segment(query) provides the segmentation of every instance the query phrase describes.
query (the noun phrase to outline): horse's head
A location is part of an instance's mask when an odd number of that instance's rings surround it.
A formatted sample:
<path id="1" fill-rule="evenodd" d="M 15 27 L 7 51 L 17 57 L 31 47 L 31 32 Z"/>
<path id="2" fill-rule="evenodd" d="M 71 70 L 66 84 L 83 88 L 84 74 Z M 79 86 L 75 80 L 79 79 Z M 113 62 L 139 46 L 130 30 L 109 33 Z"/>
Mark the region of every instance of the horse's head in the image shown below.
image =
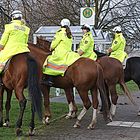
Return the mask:
<path id="1" fill-rule="evenodd" d="M 37 45 L 36 43 L 37 47 L 38 47 L 43 49 L 44 51 L 49 52 L 50 52 L 50 48 L 51 42 L 50 42 L 46 40 L 42 38 L 44 37 L 37 37 Z"/>

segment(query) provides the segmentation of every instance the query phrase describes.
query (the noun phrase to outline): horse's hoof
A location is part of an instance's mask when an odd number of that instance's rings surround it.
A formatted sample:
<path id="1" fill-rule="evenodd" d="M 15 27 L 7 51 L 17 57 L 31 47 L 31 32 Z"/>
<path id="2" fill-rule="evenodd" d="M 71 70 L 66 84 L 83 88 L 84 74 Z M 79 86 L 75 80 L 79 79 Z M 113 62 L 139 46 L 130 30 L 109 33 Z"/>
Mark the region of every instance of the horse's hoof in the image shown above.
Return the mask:
<path id="1" fill-rule="evenodd" d="M 108 118 L 105 120 L 106 125 L 107 124 L 109 123 L 112 122 L 112 119 Z"/>
<path id="2" fill-rule="evenodd" d="M 95 123 L 94 125 L 90 125 L 86 128 L 91 130 L 95 128 Z"/>
<path id="3" fill-rule="evenodd" d="M 65 115 L 67 116 L 64 118 L 69 119 L 71 119 L 73 117 L 69 115 Z"/>
<path id="4" fill-rule="evenodd" d="M 49 123 L 49 117 L 47 117 L 42 120 L 43 124 L 48 125 L 49 125 L 50 121 Z"/>
<path id="5" fill-rule="evenodd" d="M 5 127 L 10 127 L 10 123 L 11 122 L 7 121 L 2 125 Z"/>
<path id="6" fill-rule="evenodd" d="M 113 120 L 113 116 L 110 114 L 108 117 L 107 121 L 112 122 Z"/>
<path id="7" fill-rule="evenodd" d="M 34 136 L 35 134 L 35 129 L 32 130 L 30 127 L 29 132 L 29 136 Z"/>
<path id="8" fill-rule="evenodd" d="M 16 136 L 22 136 L 22 130 L 19 128 L 17 128 L 16 131 Z"/>
<path id="9" fill-rule="evenodd" d="M 73 118 L 77 118 L 77 114 L 75 113 L 74 113 L 70 116 Z"/>
<path id="10" fill-rule="evenodd" d="M 97 113 L 99 114 L 103 114 L 103 111 L 99 110 L 98 111 Z"/>
<path id="11" fill-rule="evenodd" d="M 82 126 L 78 123 L 74 123 L 76 124 L 72 127 L 76 128 L 80 128 Z"/>

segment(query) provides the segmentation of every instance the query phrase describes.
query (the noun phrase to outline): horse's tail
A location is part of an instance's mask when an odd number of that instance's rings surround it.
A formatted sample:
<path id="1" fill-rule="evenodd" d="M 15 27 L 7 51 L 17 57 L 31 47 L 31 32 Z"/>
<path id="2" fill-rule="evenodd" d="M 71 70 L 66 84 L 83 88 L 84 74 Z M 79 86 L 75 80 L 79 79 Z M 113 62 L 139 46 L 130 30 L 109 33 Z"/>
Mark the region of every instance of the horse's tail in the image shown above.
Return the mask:
<path id="1" fill-rule="evenodd" d="M 128 97 L 133 104 L 135 105 L 136 104 L 131 95 L 131 94 L 128 89 L 123 79 L 122 81 L 121 79 L 120 86 L 124 92 Z"/>
<path id="2" fill-rule="evenodd" d="M 35 113 L 36 111 L 39 117 L 39 119 L 42 119 L 42 97 L 40 88 L 39 84 L 38 69 L 37 63 L 32 57 L 28 55 L 27 59 L 28 69 L 28 86 L 29 94 L 31 98 L 32 104 L 32 108 Z"/>
<path id="3" fill-rule="evenodd" d="M 103 71 L 100 65 L 98 63 L 97 65 L 98 76 L 97 79 L 97 86 L 99 90 L 102 103 L 104 119 L 107 120 L 108 115 L 109 111 L 108 101 L 105 85 L 103 75 Z"/>

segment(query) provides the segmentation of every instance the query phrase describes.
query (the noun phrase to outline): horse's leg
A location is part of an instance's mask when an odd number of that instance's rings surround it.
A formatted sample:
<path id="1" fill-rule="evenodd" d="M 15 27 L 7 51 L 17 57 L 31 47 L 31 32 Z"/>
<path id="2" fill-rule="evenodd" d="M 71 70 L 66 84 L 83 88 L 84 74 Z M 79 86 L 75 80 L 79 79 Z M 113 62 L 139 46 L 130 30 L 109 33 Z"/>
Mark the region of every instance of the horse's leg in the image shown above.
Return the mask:
<path id="1" fill-rule="evenodd" d="M 79 115 L 78 114 L 77 120 L 74 126 L 72 127 L 76 128 L 80 127 L 80 122 L 83 117 L 86 113 L 89 108 L 90 108 L 91 104 L 90 100 L 88 96 L 88 90 L 81 90 L 79 87 L 78 91 L 81 98 L 83 102 L 83 108 Z"/>
<path id="2" fill-rule="evenodd" d="M 78 115 L 76 115 L 77 111 L 78 110 L 76 105 L 75 102 L 73 93 L 73 89 L 69 88 L 70 89 L 64 89 L 65 91 L 66 96 L 69 106 L 69 112 L 66 116 L 66 119 L 73 118 L 74 118 Z"/>
<path id="3" fill-rule="evenodd" d="M 34 131 L 35 125 L 34 121 L 35 115 L 35 113 L 33 109 L 33 104 L 31 102 L 31 112 L 32 116 L 31 117 L 31 121 L 29 125 L 29 136 L 33 136 L 35 133 L 35 129 Z"/>
<path id="4" fill-rule="evenodd" d="M 0 86 L 0 127 L 4 126 L 3 125 L 3 96 L 4 90 L 3 86 Z"/>
<path id="5" fill-rule="evenodd" d="M 51 117 L 50 104 L 49 95 L 50 89 L 51 88 L 45 85 L 41 85 L 41 90 L 43 94 L 44 100 L 45 114 L 45 118 L 43 120 L 44 125 L 45 124 L 49 124 L 49 121 Z"/>
<path id="6" fill-rule="evenodd" d="M 7 94 L 7 98 L 5 106 L 6 111 L 6 115 L 5 124 L 4 122 L 3 126 L 8 127 L 9 127 L 10 123 L 9 117 L 9 113 L 11 106 L 10 102 L 11 104 L 12 91 L 13 90 L 10 90 L 6 89 Z"/>
<path id="7" fill-rule="evenodd" d="M 110 85 L 109 88 L 111 96 L 112 104 L 111 103 L 110 113 L 111 117 L 110 115 L 110 119 L 111 121 L 113 116 L 114 117 L 116 110 L 116 106 L 118 98 L 118 96 L 116 90 L 116 85 Z"/>
<path id="8" fill-rule="evenodd" d="M 21 129 L 23 116 L 26 105 L 27 100 L 26 99 L 23 94 L 23 88 L 19 87 L 21 88 L 18 87 L 18 89 L 17 87 L 15 91 L 16 95 L 17 100 L 18 98 L 20 109 L 20 111 L 18 119 L 16 123 L 16 135 L 19 136 L 22 134 L 22 130 Z"/>
<path id="9" fill-rule="evenodd" d="M 139 117 L 140 115 L 140 106 L 137 114 Z M 140 84 L 139 83 L 135 83 L 138 85 L 140 91 Z"/>
<path id="10" fill-rule="evenodd" d="M 98 94 L 96 86 L 95 88 L 91 90 L 92 102 L 93 112 L 92 116 L 92 120 L 88 127 L 88 129 L 94 129 L 97 121 L 96 117 L 97 119 L 97 111 L 99 102 L 98 99 Z"/>

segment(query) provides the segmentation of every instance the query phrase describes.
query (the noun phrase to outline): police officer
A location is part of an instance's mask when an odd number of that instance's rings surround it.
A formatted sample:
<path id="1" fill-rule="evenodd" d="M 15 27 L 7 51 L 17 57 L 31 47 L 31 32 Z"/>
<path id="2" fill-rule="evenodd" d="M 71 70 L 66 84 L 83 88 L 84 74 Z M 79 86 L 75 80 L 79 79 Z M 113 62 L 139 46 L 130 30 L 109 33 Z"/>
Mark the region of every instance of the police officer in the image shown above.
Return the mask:
<path id="1" fill-rule="evenodd" d="M 91 30 L 90 27 L 90 25 L 86 24 L 84 24 L 81 28 L 83 32 L 83 36 L 80 42 L 79 47 L 77 51 L 78 52 L 80 56 L 89 58 L 95 60 L 97 59 L 97 55 L 96 54 L 93 50 L 94 50 L 94 40 L 92 34 L 90 30 Z"/>
<path id="2" fill-rule="evenodd" d="M 9 59 L 13 56 L 20 53 L 29 52 L 28 45 L 27 46 L 28 38 L 30 30 L 24 23 L 23 25 L 22 16 L 22 12 L 18 10 L 14 10 L 11 15 L 12 19 L 11 23 L 5 25 L 5 29 L 0 41 L 0 73 L 1 73 L 8 59 Z"/>
<path id="3" fill-rule="evenodd" d="M 112 43 L 111 49 L 110 47 L 107 51 L 108 54 L 111 53 L 110 56 L 111 57 L 118 59 L 120 62 L 123 62 L 124 60 L 127 56 L 127 54 L 124 50 L 126 45 L 126 41 L 124 37 L 123 36 L 121 29 L 121 27 L 120 26 L 116 26 L 113 30 L 115 33 L 115 37 Z"/>
<path id="4" fill-rule="evenodd" d="M 49 75 L 49 76 L 47 79 L 45 75 L 43 77 L 42 83 L 51 86 L 53 85 L 53 76 L 55 76 L 59 75 L 64 76 L 64 73 L 68 67 L 70 65 L 76 61 L 76 60 L 80 58 L 79 54 L 76 53 L 72 51 L 72 34 L 70 28 L 70 23 L 69 19 L 62 19 L 61 22 L 61 28 L 57 31 L 51 44 L 50 50 L 51 48 L 52 52 L 53 50 L 52 55 L 48 56 L 44 64 L 43 71 L 43 73 Z"/>

